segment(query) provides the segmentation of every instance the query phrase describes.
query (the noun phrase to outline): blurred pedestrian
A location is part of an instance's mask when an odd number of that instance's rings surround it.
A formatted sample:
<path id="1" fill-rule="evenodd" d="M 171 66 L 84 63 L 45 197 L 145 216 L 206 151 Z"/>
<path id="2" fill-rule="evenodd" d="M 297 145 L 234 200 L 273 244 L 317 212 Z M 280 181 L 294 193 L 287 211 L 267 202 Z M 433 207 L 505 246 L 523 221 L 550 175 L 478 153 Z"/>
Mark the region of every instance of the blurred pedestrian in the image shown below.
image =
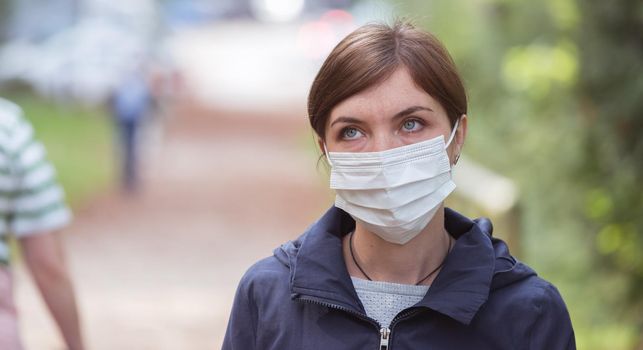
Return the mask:
<path id="1" fill-rule="evenodd" d="M 83 345 L 75 296 L 70 275 L 66 265 L 59 230 L 69 223 L 71 215 L 64 201 L 64 193 L 56 181 L 54 168 L 46 160 L 44 146 L 34 139 L 32 125 L 23 117 L 21 109 L 17 105 L 0 98 L 0 350 L 22 350 L 19 334 L 17 315 L 12 294 L 12 275 L 9 264 L 10 252 L 8 239 L 10 234 L 16 237 L 24 260 L 69 350 L 84 349 Z"/>
<path id="2" fill-rule="evenodd" d="M 150 115 L 153 109 L 153 98 L 144 69 L 139 67 L 131 74 L 127 75 L 115 89 L 110 100 L 110 108 L 116 123 L 118 131 L 121 171 L 121 178 L 122 188 L 129 193 L 135 192 L 139 186 L 139 149 L 140 133 L 141 127 L 146 118 Z"/>

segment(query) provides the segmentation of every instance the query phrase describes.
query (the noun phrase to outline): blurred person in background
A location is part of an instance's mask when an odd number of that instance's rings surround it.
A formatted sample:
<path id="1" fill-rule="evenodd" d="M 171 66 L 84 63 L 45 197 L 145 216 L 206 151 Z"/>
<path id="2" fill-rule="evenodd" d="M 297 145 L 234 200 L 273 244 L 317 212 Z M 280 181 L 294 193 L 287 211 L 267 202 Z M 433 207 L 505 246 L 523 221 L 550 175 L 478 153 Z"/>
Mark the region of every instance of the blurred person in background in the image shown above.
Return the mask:
<path id="1" fill-rule="evenodd" d="M 109 102 L 111 111 L 115 120 L 118 133 L 120 161 L 121 165 L 121 182 L 123 190 L 127 193 L 135 193 L 139 187 L 139 150 L 141 127 L 145 120 L 153 112 L 154 101 L 145 68 L 141 65 L 130 74 L 126 75 L 114 90 Z"/>
<path id="2" fill-rule="evenodd" d="M 575 349 L 574 332 L 566 306 L 557 289 L 511 255 L 506 244 L 493 236 L 489 219 L 472 220 L 444 206 L 444 199 L 456 188 L 450 173 L 461 155 L 467 132 L 467 98 L 462 81 L 448 52 L 437 38 L 403 21 L 392 26 L 376 24 L 364 26 L 351 33 L 335 47 L 322 66 L 312 85 L 308 99 L 308 114 L 319 141 L 319 146 L 331 167 L 330 186 L 336 193 L 335 204 L 300 237 L 274 250 L 274 255 L 255 264 L 243 275 L 236 294 L 223 345 L 224 350 L 277 349 L 534 349 Z"/>
<path id="3" fill-rule="evenodd" d="M 55 170 L 45 157 L 45 150 L 42 144 L 35 140 L 31 124 L 23 117 L 21 109 L 15 104 L 0 98 L 0 298 L 0 350 L 18 350 L 22 348 L 19 336 L 18 320 L 12 293 L 12 276 L 9 264 L 9 234 L 15 236 L 21 249 L 23 259 L 28 267 L 43 298 L 61 333 L 69 350 L 79 350 L 84 348 L 81 334 L 78 310 L 72 282 L 65 261 L 59 230 L 69 223 L 71 215 L 64 201 L 64 192 L 55 179 Z"/>

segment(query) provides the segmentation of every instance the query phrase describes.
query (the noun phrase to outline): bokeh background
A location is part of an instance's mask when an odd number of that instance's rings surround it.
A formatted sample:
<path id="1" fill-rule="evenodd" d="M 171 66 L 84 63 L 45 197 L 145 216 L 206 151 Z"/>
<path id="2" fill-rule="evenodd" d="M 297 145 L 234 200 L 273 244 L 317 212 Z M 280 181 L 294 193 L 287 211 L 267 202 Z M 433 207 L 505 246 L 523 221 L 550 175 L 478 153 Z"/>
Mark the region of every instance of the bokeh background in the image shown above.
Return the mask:
<path id="1" fill-rule="evenodd" d="M 78 292 L 84 329 L 90 349 L 200 349 L 220 347 L 237 281 L 248 267 L 283 242 L 296 237 L 332 203 L 333 195 L 327 188 L 327 171 L 308 126 L 305 106 L 308 87 L 325 56 L 342 37 L 362 23 L 405 17 L 436 34 L 448 47 L 464 77 L 470 99 L 470 130 L 463 160 L 454 171 L 459 188 L 448 204 L 472 216 L 490 216 L 495 222 L 494 234 L 508 240 L 515 255 L 557 286 L 571 311 L 579 349 L 643 349 L 643 48 L 643 2 L 636 0 L 392 0 L 388 1 L 330 0 L 166 0 L 1 0 L 0 5 L 0 95 L 21 105 L 47 148 L 75 213 L 75 221 L 65 232 L 65 244 Z M 138 148 L 141 181 L 133 192 L 120 187 L 121 147 L 109 99 L 122 80 L 138 67 L 143 69 L 153 97 L 151 112 L 141 121 Z M 61 349 L 62 343 L 16 252 L 13 261 L 23 337 L 28 349 Z"/>

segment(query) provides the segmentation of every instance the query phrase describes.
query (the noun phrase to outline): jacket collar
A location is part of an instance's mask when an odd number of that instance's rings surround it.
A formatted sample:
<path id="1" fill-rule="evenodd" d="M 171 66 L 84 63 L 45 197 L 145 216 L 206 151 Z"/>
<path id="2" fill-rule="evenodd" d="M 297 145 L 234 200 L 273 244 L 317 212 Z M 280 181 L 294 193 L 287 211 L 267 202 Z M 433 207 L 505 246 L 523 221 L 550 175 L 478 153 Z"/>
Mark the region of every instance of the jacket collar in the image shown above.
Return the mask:
<path id="1" fill-rule="evenodd" d="M 335 207 L 331 207 L 318 221 L 309 228 L 308 232 L 301 236 L 295 244 L 299 243 L 299 248 L 296 255 L 289 254 L 291 277 L 291 291 L 296 298 L 299 294 L 320 298 L 356 312 L 363 313 L 363 309 L 346 268 L 342 252 L 342 236 L 354 230 L 355 222 L 347 213 Z"/>
<path id="2" fill-rule="evenodd" d="M 417 306 L 429 308 L 452 318 L 464 324 L 469 324 L 481 306 L 487 300 L 494 271 L 495 256 L 491 240 L 474 222 L 452 210 L 445 208 L 445 225 L 448 232 L 455 237 L 457 241 L 439 273 L 425 297 Z M 322 302 L 330 303 L 355 312 L 364 313 L 363 309 L 346 268 L 342 252 L 342 237 L 354 229 L 355 222 L 347 213 L 333 206 L 295 244 L 299 250 L 294 254 L 289 254 L 289 263 L 291 270 L 291 290 L 294 298 L 305 296 L 317 299 Z"/>
<path id="3" fill-rule="evenodd" d="M 448 256 L 442 269 L 432 284 L 427 294 L 417 306 L 424 306 L 444 314 L 464 324 L 469 324 L 481 306 L 485 303 L 488 298 L 494 272 L 495 258 L 494 250 L 490 238 L 472 221 L 449 208 L 445 208 L 445 226 L 448 232 L 457 238 L 457 242 Z"/>

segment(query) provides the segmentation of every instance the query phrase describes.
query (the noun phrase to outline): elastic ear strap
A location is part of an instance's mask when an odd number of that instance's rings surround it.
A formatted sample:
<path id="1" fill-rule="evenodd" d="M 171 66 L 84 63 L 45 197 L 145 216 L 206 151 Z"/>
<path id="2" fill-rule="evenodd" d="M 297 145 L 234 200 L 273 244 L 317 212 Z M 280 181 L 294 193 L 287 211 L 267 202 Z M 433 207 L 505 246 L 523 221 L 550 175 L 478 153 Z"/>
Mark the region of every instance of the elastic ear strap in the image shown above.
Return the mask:
<path id="1" fill-rule="evenodd" d="M 325 154 L 326 159 L 330 166 L 332 167 L 333 165 L 331 161 L 328 153 L 329 153 L 326 146 L 325 142 L 323 142 L 323 146 Z"/>
<path id="2" fill-rule="evenodd" d="M 446 142 L 445 148 L 447 148 L 450 144 L 454 138 L 459 124 L 460 118 L 458 118 L 451 133 L 447 143 Z"/>

